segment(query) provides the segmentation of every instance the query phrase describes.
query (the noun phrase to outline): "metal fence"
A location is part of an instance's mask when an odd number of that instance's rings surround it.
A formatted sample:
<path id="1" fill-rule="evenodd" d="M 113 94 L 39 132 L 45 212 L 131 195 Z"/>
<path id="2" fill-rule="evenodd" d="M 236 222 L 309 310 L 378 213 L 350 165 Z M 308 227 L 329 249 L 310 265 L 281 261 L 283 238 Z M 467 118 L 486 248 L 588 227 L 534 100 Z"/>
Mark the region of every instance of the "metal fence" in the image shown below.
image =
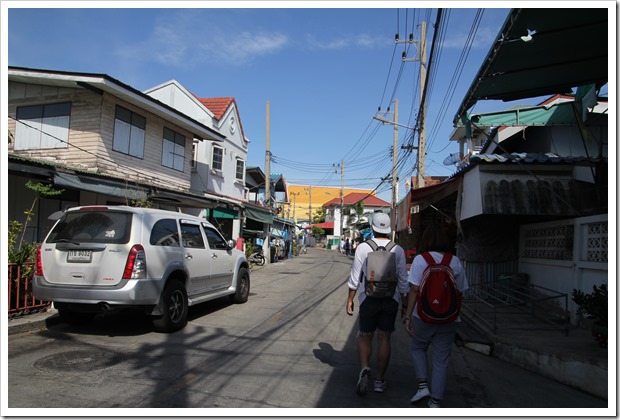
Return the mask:
<path id="1" fill-rule="evenodd" d="M 44 310 L 50 306 L 51 302 L 39 300 L 35 298 L 32 289 L 32 278 L 35 268 L 35 262 L 27 262 L 20 264 L 10 263 L 8 266 L 8 316 L 13 317 Z"/>

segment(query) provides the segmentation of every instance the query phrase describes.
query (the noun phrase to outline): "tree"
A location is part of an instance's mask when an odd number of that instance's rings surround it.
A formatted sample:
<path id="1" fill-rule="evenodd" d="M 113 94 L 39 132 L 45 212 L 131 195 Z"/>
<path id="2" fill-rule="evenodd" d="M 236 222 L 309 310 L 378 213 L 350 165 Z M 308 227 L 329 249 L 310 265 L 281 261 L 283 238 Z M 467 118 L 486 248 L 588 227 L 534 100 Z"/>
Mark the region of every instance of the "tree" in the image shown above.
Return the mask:
<path id="1" fill-rule="evenodd" d="M 32 259 L 37 248 L 36 244 L 30 243 L 24 243 L 25 233 L 29 224 L 32 220 L 35 213 L 34 209 L 37 202 L 41 197 L 55 196 L 60 194 L 65 190 L 57 190 L 51 184 L 34 183 L 28 180 L 25 186 L 36 193 L 35 197 L 30 208 L 24 211 L 26 218 L 24 224 L 14 220 L 9 222 L 8 239 L 8 254 L 9 262 L 16 263 L 21 263 Z"/>
<path id="2" fill-rule="evenodd" d="M 324 229 L 317 226 L 312 226 L 311 231 L 312 236 L 318 239 L 319 238 L 323 235 L 325 234 L 325 233 Z"/>
<path id="3" fill-rule="evenodd" d="M 321 223 L 325 222 L 325 210 L 323 207 L 319 207 L 313 216 L 313 223 Z"/>

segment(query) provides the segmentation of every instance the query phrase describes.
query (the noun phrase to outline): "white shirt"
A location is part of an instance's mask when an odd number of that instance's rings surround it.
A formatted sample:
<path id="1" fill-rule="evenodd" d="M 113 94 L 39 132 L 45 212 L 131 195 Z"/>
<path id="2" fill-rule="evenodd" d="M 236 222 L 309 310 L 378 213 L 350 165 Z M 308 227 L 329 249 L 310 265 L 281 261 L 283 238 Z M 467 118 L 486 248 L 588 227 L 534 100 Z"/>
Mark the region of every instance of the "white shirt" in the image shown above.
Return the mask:
<path id="1" fill-rule="evenodd" d="M 348 287 L 353 290 L 357 290 L 358 294 L 358 300 L 360 305 L 366 297 L 363 282 L 365 276 L 367 255 L 372 252 L 372 248 L 365 242 L 357 246 L 348 282 Z M 406 258 L 403 250 L 401 246 L 397 245 L 390 250 L 396 254 L 397 269 L 396 273 L 398 281 L 397 290 L 394 294 L 393 299 L 400 303 L 400 295 L 409 293 L 409 285 L 407 281 L 407 271 Z M 386 246 L 390 240 L 386 238 L 374 238 L 373 240 L 380 246 Z"/>

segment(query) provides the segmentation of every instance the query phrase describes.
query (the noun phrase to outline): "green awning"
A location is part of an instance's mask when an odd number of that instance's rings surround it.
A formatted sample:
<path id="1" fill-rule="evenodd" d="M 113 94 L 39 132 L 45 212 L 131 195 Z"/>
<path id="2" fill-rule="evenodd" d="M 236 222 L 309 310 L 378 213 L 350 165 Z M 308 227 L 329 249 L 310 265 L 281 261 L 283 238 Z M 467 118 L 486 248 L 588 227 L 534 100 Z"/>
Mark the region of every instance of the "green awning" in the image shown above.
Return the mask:
<path id="1" fill-rule="evenodd" d="M 582 103 L 570 101 L 556 104 L 551 106 L 543 106 L 516 108 L 502 111 L 474 114 L 470 115 L 470 120 L 478 127 L 520 126 L 555 126 L 559 125 L 566 126 L 574 125 L 577 123 L 573 106 L 577 108 L 579 115 L 581 114 Z M 460 120 L 457 126 L 463 126 Z"/>
<path id="2" fill-rule="evenodd" d="M 215 208 L 210 210 L 211 212 L 211 216 L 212 216 L 217 219 L 234 219 L 238 218 L 238 212 L 234 210 L 230 209 L 222 208 Z"/>
<path id="3" fill-rule="evenodd" d="M 248 206 L 245 209 L 245 216 L 250 219 L 260 222 L 268 224 L 272 224 L 274 217 L 271 211 Z"/>

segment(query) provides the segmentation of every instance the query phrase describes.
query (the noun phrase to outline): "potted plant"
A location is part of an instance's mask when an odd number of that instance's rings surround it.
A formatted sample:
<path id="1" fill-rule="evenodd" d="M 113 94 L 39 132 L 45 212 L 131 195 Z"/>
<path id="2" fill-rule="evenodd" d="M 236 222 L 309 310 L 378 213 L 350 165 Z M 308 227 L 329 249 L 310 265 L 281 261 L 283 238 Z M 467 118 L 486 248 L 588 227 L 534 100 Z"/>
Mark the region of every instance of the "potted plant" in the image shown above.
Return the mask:
<path id="1" fill-rule="evenodd" d="M 608 293 L 606 283 L 600 286 L 594 285 L 592 293 L 585 293 L 580 290 L 574 289 L 572 295 L 572 299 L 578 306 L 577 315 L 593 320 L 592 332 L 595 339 L 602 347 L 607 347 L 608 308 Z"/>

